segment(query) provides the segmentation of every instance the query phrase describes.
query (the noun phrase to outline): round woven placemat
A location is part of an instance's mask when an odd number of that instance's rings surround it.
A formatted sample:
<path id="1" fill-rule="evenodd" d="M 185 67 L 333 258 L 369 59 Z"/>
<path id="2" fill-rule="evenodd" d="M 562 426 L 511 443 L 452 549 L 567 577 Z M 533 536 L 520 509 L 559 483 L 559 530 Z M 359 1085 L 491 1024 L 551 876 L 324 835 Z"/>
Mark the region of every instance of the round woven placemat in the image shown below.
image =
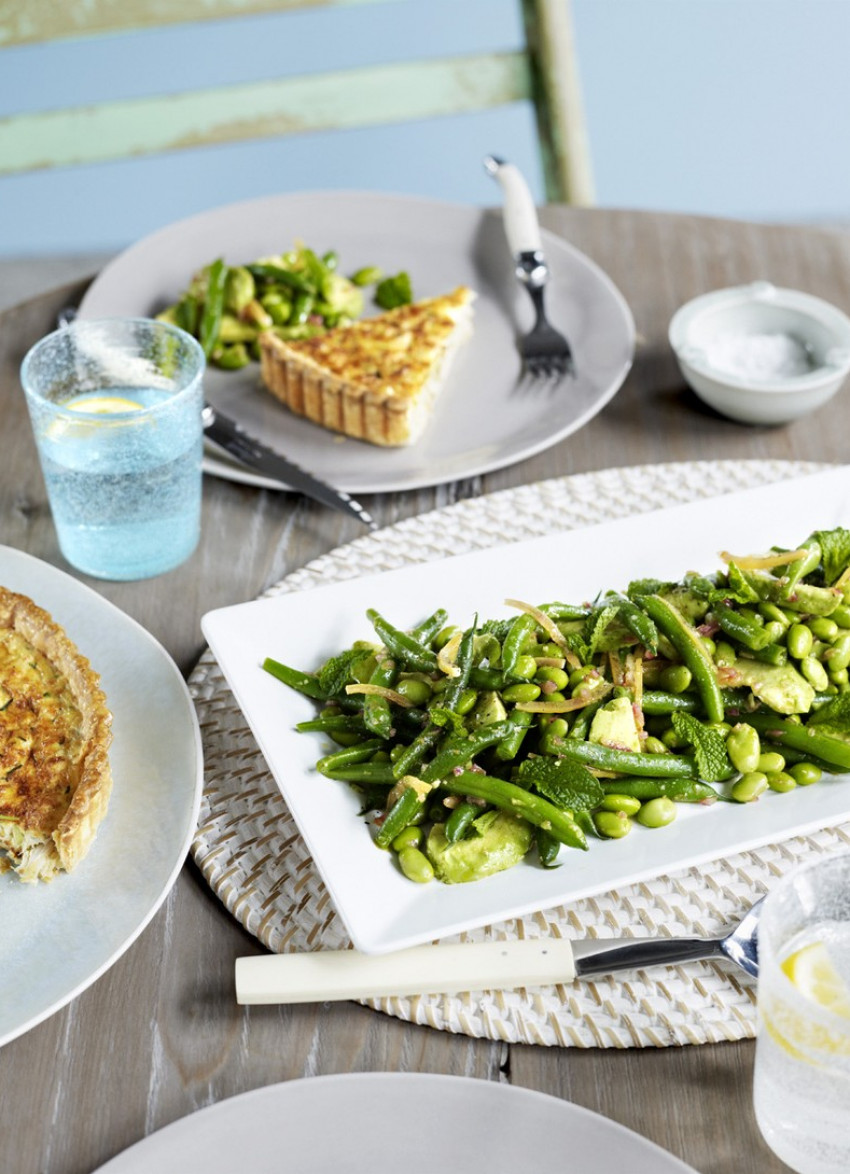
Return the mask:
<path id="1" fill-rule="evenodd" d="M 207 882 L 232 914 L 272 952 L 346 948 L 350 943 L 307 849 L 210 650 L 205 651 L 188 681 L 199 716 L 205 756 L 205 785 L 192 853 Z M 366 1005 L 408 1021 L 471 1036 L 511 1042 L 583 1047 L 669 1046 L 741 1039 L 755 1034 L 755 992 L 753 982 L 727 964 L 696 962 L 568 985 L 445 996 L 365 1000 Z M 470 500 L 405 521 L 330 552 L 284 579 L 265 594 L 284 593 L 570 529 L 814 472 L 826 467 L 805 462 L 697 462 L 619 469 L 552 480 Z M 776 877 L 810 856 L 850 845 L 850 823 L 541 912 L 459 935 L 458 941 L 548 935 L 577 938 L 628 935 L 718 935 L 729 929 Z"/>

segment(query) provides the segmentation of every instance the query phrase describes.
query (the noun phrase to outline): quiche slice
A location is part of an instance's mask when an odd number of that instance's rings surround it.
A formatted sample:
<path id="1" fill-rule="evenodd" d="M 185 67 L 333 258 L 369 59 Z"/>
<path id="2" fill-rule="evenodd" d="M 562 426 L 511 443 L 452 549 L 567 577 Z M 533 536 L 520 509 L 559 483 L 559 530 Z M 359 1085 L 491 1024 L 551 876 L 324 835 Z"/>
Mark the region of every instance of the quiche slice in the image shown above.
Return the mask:
<path id="1" fill-rule="evenodd" d="M 60 626 L 29 598 L 0 586 L 0 870 L 14 869 L 22 881 L 51 880 L 61 870 L 72 871 L 86 854 L 107 809 L 112 783 L 108 752 L 111 739 L 111 716 L 97 675 Z"/>
<path id="2" fill-rule="evenodd" d="M 474 291 L 460 286 L 453 293 L 427 299 L 302 340 L 284 341 L 272 332 L 261 334 L 261 375 L 266 388 L 295 413 L 329 429 L 382 446 L 404 446 L 416 442 L 424 430 L 455 353 L 471 331 Z"/>

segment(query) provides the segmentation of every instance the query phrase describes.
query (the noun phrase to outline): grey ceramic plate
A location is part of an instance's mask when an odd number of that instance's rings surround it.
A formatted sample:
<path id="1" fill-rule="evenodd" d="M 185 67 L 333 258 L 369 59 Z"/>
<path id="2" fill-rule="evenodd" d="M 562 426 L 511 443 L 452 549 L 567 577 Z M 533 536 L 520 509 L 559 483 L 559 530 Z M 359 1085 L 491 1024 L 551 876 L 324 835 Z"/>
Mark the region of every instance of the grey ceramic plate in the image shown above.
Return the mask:
<path id="1" fill-rule="evenodd" d="M 478 1079 L 426 1074 L 365 1073 L 314 1077 L 268 1086 L 220 1102 L 164 1127 L 102 1166 L 99 1174 L 180 1174 L 202 1170 L 206 1174 L 232 1174 L 250 1153 L 251 1174 L 324 1174 L 336 1170 L 396 1174 L 401 1162 L 407 1174 L 473 1174 L 513 1174 L 530 1168 L 529 1153 L 533 1147 L 535 1168 L 590 1174 L 695 1174 L 692 1168 L 629 1129 L 588 1110 L 546 1094 Z M 430 1123 L 425 1144 L 411 1144 L 410 1105 L 416 1105 L 416 1120 Z"/>
<path id="2" fill-rule="evenodd" d="M 0 876 L 2 928 L 0 935 L 0 1046 L 36 1025 L 81 993 L 125 952 L 164 901 L 184 861 L 197 820 L 202 780 L 202 754 L 195 710 L 179 671 L 165 651 L 144 629 L 88 587 L 55 568 L 21 552 L 0 545 L 0 582 L 10 589 L 30 596 L 62 625 L 99 674 L 113 715 L 113 742 L 110 752 L 114 783 L 109 809 L 89 854 L 72 874 L 59 876 L 49 884 L 25 885 L 10 873 Z"/>
<path id="3" fill-rule="evenodd" d="M 552 272 L 548 303 L 553 321 L 568 334 L 575 352 L 578 377 L 551 392 L 520 392 L 516 333 L 531 326 L 531 306 L 515 279 L 504 235 L 501 212 L 378 193 L 317 192 L 281 195 L 219 208 L 169 226 L 140 241 L 105 267 L 86 293 L 79 312 L 87 317 L 152 314 L 177 298 L 195 270 L 219 256 L 235 264 L 287 249 L 298 239 L 320 252 L 336 249 L 344 273 L 375 263 L 389 273 L 408 270 L 417 298 L 438 295 L 464 283 L 477 291 L 474 334 L 455 362 L 427 432 L 415 447 L 387 450 L 336 435 L 289 413 L 260 387 L 257 364 L 236 372 L 209 371 L 205 392 L 212 403 L 316 475 L 352 493 L 387 492 L 443 483 L 512 464 L 547 448 L 583 426 L 614 396 L 628 373 L 634 353 L 634 325 L 629 308 L 612 282 L 594 263 L 559 237 L 544 232 L 544 245 Z M 206 471 L 231 479 L 269 485 L 220 457 L 207 455 Z"/>

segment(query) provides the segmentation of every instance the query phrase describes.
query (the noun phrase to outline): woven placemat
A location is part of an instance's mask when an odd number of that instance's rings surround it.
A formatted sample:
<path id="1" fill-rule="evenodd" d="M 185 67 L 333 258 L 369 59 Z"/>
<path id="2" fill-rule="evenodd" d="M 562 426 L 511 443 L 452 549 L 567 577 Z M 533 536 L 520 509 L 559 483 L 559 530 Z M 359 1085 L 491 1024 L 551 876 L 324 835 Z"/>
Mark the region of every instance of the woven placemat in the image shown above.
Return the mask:
<path id="1" fill-rule="evenodd" d="M 346 948 L 350 943 L 305 845 L 210 650 L 205 652 L 188 681 L 199 717 L 205 755 L 205 786 L 192 854 L 210 886 L 231 913 L 272 952 Z M 498 1041 L 581 1047 L 632 1047 L 695 1044 L 752 1037 L 755 1029 L 755 983 L 726 963 L 697 962 L 567 985 L 447 996 L 365 1000 L 366 1005 L 411 1022 Z M 289 592 L 557 532 L 816 472 L 826 466 L 798 462 L 697 462 L 619 469 L 558 479 L 467 501 L 405 521 L 330 552 L 284 579 L 265 594 Z M 751 851 L 542 912 L 462 934 L 452 941 L 549 935 L 577 938 L 628 935 L 718 935 L 728 930 L 777 876 L 814 855 L 850 845 L 850 823 Z"/>

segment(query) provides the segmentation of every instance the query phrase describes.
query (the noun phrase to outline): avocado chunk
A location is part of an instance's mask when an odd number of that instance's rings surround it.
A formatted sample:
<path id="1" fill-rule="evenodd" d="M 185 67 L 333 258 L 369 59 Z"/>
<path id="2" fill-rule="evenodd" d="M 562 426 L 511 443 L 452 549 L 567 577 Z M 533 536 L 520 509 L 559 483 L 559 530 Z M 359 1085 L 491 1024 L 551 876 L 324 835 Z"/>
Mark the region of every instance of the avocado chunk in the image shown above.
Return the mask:
<path id="1" fill-rule="evenodd" d="M 775 666 L 739 657 L 733 667 L 738 682 L 750 688 L 756 697 L 777 712 L 782 714 L 807 713 L 811 709 L 814 698 L 814 689 L 791 663 Z"/>
<path id="2" fill-rule="evenodd" d="M 501 697 L 497 691 L 491 690 L 485 690 L 480 693 L 478 700 L 470 715 L 470 724 L 474 727 L 493 724 L 505 720 L 507 712 Z"/>
<path id="3" fill-rule="evenodd" d="M 594 715 L 587 740 L 613 748 L 639 752 L 641 748 L 639 733 L 632 704 L 628 697 L 618 697 L 600 707 Z"/>
<path id="4" fill-rule="evenodd" d="M 445 824 L 435 824 L 429 833 L 425 847 L 426 854 L 434 868 L 437 879 L 447 884 L 464 883 L 477 880 L 512 867 L 524 857 L 531 846 L 533 835 L 531 826 L 524 820 L 507 812 L 488 811 L 474 820 L 468 837 L 451 844 L 445 838 Z"/>

